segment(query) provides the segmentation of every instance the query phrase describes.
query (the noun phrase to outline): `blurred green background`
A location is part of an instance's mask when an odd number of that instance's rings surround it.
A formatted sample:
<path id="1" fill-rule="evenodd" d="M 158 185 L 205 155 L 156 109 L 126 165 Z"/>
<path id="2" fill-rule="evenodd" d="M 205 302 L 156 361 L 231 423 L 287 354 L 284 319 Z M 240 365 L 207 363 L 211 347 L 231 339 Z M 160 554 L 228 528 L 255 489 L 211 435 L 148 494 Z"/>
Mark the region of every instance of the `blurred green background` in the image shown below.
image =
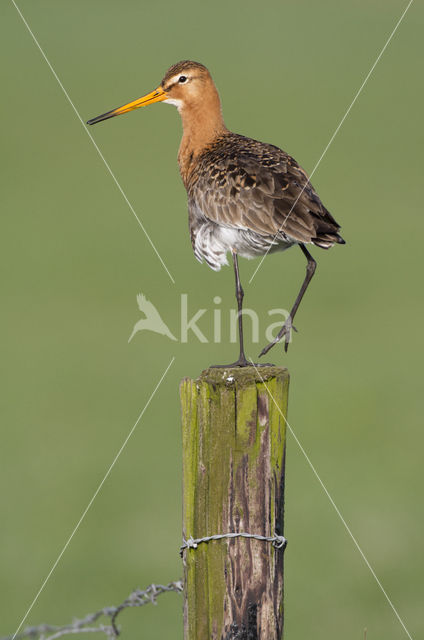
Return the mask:
<path id="1" fill-rule="evenodd" d="M 181 492 L 181 449 L 178 386 L 182 376 L 197 376 L 208 364 L 235 359 L 237 345 L 201 343 L 193 336 L 186 345 L 152 333 L 139 333 L 127 344 L 134 323 L 141 317 L 135 299 L 140 290 L 155 304 L 174 334 L 180 332 L 180 293 L 188 293 L 190 311 L 210 310 L 198 325 L 211 338 L 213 297 L 222 296 L 223 336 L 228 336 L 228 312 L 234 306 L 232 269 L 215 273 L 194 259 L 187 230 L 186 198 L 175 161 L 182 128 L 175 108 L 156 105 L 96 126 L 91 132 L 175 279 L 173 286 L 11 2 L 1 2 L 2 178 L 1 451 L 0 635 L 13 633 L 173 355 L 172 367 L 29 616 L 27 623 L 63 623 L 104 606 L 121 602 L 134 587 L 180 578 Z M 423 635 L 423 538 L 422 321 L 423 314 L 421 245 L 424 228 L 421 200 L 423 88 L 420 79 L 424 7 L 414 3 L 314 176 L 313 183 L 341 226 L 348 245 L 328 251 L 314 250 L 319 269 L 297 317 L 298 333 L 286 357 L 279 346 L 271 352 L 274 363 L 288 366 L 291 374 L 289 421 L 413 637 Z M 190 57 L 210 67 L 221 94 L 228 128 L 284 147 L 310 173 L 407 3 L 396 0 L 265 2 L 171 2 L 91 0 L 20 0 L 19 6 L 84 121 L 154 89 L 171 63 Z M 369 640 L 407 637 L 292 437 L 288 439 L 287 460 L 286 638 L 361 639 L 366 626 Z M 258 311 L 264 324 L 269 308 L 290 306 L 304 275 L 304 257 L 296 250 L 267 258 L 250 287 L 247 283 L 258 262 L 241 261 L 246 305 Z M 181 597 L 170 593 L 155 606 L 123 613 L 124 638 L 182 638 Z M 264 340 L 248 344 L 248 353 L 256 357 Z"/>

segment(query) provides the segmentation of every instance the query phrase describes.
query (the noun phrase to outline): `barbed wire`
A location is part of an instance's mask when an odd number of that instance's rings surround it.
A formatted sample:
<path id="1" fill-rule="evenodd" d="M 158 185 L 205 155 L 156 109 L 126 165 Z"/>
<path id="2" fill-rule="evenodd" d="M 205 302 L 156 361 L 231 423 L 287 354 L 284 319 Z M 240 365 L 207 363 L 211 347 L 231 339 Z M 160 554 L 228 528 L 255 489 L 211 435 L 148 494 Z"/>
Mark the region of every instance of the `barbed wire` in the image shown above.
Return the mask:
<path id="1" fill-rule="evenodd" d="M 229 533 L 212 535 L 201 538 L 195 539 L 191 536 L 187 539 L 183 538 L 183 543 L 180 548 L 180 554 L 182 558 L 185 549 L 197 549 L 198 545 L 202 543 L 207 543 L 214 540 L 219 540 L 227 538 L 231 539 L 239 537 L 251 539 L 255 539 L 261 541 L 270 542 L 275 549 L 284 549 L 287 544 L 287 540 L 282 536 L 275 533 L 274 536 L 266 536 L 244 532 L 237 532 L 233 533 Z"/>
<path id="2" fill-rule="evenodd" d="M 177 580 L 166 585 L 156 584 L 151 584 L 145 590 L 137 589 L 132 592 L 120 605 L 107 607 L 87 615 L 81 619 L 75 619 L 72 623 L 62 626 L 43 624 L 36 626 L 30 626 L 24 629 L 19 635 L 13 636 L 6 636 L 0 640 L 19 640 L 25 638 L 30 638 L 33 640 L 54 640 L 66 635 L 84 633 L 104 633 L 108 639 L 115 639 L 120 635 L 120 631 L 117 625 L 117 619 L 121 612 L 129 608 L 136 607 L 140 607 L 150 603 L 156 605 L 156 598 L 164 593 L 171 592 L 183 593 L 183 587 L 182 580 Z M 103 623 L 91 626 L 102 617 L 109 618 L 109 624 Z"/>

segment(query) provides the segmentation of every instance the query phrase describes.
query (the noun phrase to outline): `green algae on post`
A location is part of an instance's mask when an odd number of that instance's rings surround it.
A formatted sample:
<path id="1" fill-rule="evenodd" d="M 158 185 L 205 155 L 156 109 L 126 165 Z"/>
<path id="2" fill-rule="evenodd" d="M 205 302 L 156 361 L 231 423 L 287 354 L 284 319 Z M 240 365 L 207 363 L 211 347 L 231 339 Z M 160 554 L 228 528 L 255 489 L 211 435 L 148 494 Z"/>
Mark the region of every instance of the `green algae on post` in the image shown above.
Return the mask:
<path id="1" fill-rule="evenodd" d="M 256 368 L 206 369 L 197 380 L 184 379 L 181 384 L 183 443 L 183 536 L 197 538 L 231 532 L 244 532 L 268 536 L 283 535 L 284 517 L 284 476 L 287 402 L 289 378 L 287 370 L 272 366 Z M 209 542 L 184 551 L 184 616 L 185 640 L 222 640 L 234 637 L 265 638 L 269 640 L 281 640 L 283 627 L 283 552 L 274 548 L 270 543 L 251 539 L 237 538 Z"/>

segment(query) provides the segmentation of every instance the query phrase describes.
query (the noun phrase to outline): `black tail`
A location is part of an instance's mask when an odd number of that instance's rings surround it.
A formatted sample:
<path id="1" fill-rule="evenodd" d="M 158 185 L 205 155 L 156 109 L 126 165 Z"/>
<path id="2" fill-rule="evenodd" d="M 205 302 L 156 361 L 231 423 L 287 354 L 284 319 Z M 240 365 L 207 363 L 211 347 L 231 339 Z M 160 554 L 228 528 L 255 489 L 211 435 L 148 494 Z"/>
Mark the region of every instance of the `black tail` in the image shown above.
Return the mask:
<path id="1" fill-rule="evenodd" d="M 312 242 L 317 246 L 324 249 L 329 249 L 335 244 L 346 244 L 345 240 L 336 232 L 334 233 L 325 233 L 311 239 Z"/>

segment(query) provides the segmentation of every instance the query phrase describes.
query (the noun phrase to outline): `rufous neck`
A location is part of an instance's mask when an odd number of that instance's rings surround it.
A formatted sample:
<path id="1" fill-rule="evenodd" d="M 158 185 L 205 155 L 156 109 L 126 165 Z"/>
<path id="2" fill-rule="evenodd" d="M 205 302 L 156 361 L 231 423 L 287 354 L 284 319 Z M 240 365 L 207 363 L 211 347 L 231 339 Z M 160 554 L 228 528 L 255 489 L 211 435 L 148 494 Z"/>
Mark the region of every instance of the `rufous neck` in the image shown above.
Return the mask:
<path id="1" fill-rule="evenodd" d="M 228 131 L 223 120 L 218 92 L 215 96 L 209 96 L 209 101 L 192 104 L 184 105 L 180 110 L 183 128 L 183 134 L 180 146 L 178 158 L 182 175 L 184 181 L 186 173 L 190 172 L 193 162 L 198 155 L 219 136 Z"/>

